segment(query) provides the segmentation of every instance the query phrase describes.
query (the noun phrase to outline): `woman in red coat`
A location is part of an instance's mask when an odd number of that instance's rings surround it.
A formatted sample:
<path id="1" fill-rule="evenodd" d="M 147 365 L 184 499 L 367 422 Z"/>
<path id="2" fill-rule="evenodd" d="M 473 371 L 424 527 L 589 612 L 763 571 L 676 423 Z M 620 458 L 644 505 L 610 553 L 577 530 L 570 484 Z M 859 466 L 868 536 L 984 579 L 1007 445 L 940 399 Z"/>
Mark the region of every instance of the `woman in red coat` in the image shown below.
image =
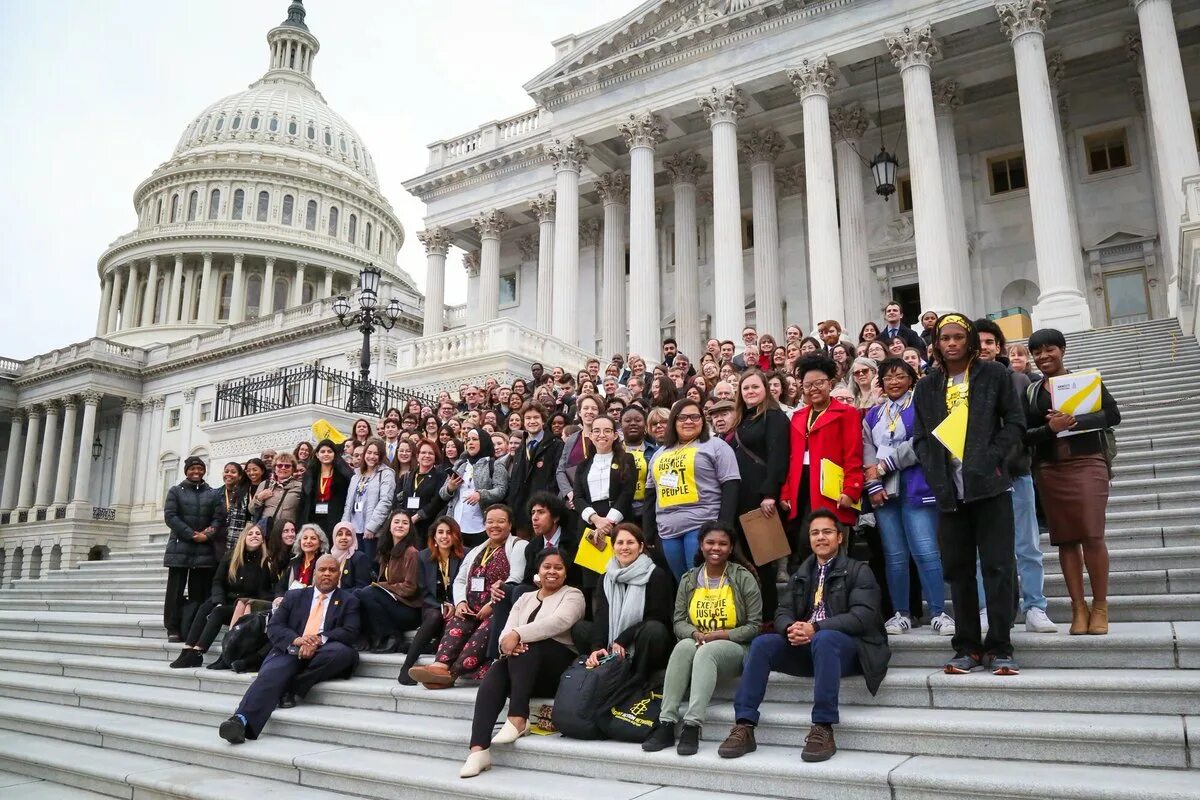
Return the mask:
<path id="1" fill-rule="evenodd" d="M 781 493 L 781 504 L 791 520 L 802 520 L 813 509 L 829 509 L 847 527 L 856 521 L 857 513 L 853 506 L 860 501 L 864 483 L 860 413 L 853 406 L 830 398 L 837 375 L 837 365 L 823 356 L 808 356 L 801 361 L 798 368 L 805 405 L 796 411 L 791 420 L 791 455 L 787 478 Z M 821 463 L 824 458 L 843 469 L 844 477 L 842 491 L 836 500 L 822 494 L 820 485 Z M 790 560 L 798 563 L 808 556 L 809 550 L 807 536 L 799 535 L 802 525 L 790 527 L 793 554 Z"/>

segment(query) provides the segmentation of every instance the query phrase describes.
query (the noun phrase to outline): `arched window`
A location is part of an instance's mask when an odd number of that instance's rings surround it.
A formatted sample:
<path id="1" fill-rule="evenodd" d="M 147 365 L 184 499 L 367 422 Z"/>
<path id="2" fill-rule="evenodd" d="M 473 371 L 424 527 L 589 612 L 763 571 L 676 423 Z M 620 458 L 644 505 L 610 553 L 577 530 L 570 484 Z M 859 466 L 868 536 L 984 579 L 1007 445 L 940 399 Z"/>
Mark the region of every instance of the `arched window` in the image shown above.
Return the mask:
<path id="1" fill-rule="evenodd" d="M 201 136 L 206 133 L 208 128 L 209 120 L 207 117 L 203 122 L 200 131 Z"/>
<path id="2" fill-rule="evenodd" d="M 340 150 L 344 155 L 347 151 L 346 141 L 344 136 L 339 136 L 339 146 Z"/>
<path id="3" fill-rule="evenodd" d="M 258 198 L 256 220 L 260 222 L 267 222 L 269 205 L 270 199 L 268 191 L 260 191 Z"/>
<path id="4" fill-rule="evenodd" d="M 303 285 L 301 303 L 306 304 L 312 302 L 315 297 L 315 287 L 313 283 L 306 281 Z"/>
<path id="5" fill-rule="evenodd" d="M 275 311 L 279 311 L 289 307 L 288 299 L 289 287 L 287 279 L 282 277 L 275 278 L 273 293 L 273 302 L 272 307 Z"/>
<path id="6" fill-rule="evenodd" d="M 356 241 L 357 227 L 357 216 L 353 213 L 349 215 L 348 228 L 348 240 L 352 243 Z"/>
<path id="7" fill-rule="evenodd" d="M 365 247 L 369 248 L 372 240 L 372 223 L 368 221 L 365 227 Z"/>
<path id="8" fill-rule="evenodd" d="M 10 580 L 15 581 L 23 577 L 24 557 L 24 551 L 23 547 L 18 547 L 14 550 L 10 574 Z"/>
<path id="9" fill-rule="evenodd" d="M 383 235 L 383 231 L 381 230 L 378 235 L 377 253 L 382 254 L 383 248 L 383 241 L 384 237 Z"/>
<path id="10" fill-rule="evenodd" d="M 163 206 L 161 198 L 157 200 L 156 207 L 156 211 L 155 216 L 157 224 L 161 224 L 163 216 Z"/>
<path id="11" fill-rule="evenodd" d="M 332 147 L 332 134 L 330 129 L 326 128 L 324 132 L 324 142 L 327 147 Z"/>
<path id="12" fill-rule="evenodd" d="M 179 222 L 179 195 L 177 194 L 172 196 L 170 218 L 172 222 Z"/>
<path id="13" fill-rule="evenodd" d="M 268 128 L 270 132 L 277 132 L 279 125 L 279 121 L 277 116 L 272 116 L 269 121 Z"/>
<path id="14" fill-rule="evenodd" d="M 28 577 L 31 579 L 37 579 L 41 577 L 41 570 L 43 554 L 41 545 L 34 547 L 31 554 L 30 565 Z"/>
<path id="15" fill-rule="evenodd" d="M 287 130 L 288 134 L 294 136 L 297 134 L 298 128 L 297 123 L 295 119 L 291 119 L 288 123 Z"/>
<path id="16" fill-rule="evenodd" d="M 293 222 L 294 200 L 293 195 L 287 194 L 283 197 L 282 210 L 282 217 L 281 221 L 283 225 L 291 226 Z"/>
<path id="17" fill-rule="evenodd" d="M 194 221 L 196 218 L 198 202 L 198 190 L 194 190 L 189 194 L 187 216 L 187 221 Z"/>
<path id="18" fill-rule="evenodd" d="M 231 125 L 231 129 L 236 131 L 240 129 L 242 120 L 241 114 L 239 112 L 233 119 Z"/>
<path id="19" fill-rule="evenodd" d="M 231 274 L 226 273 L 221 275 L 218 286 L 219 305 L 217 318 L 220 320 L 230 320 L 232 290 L 233 282 Z"/>
<path id="20" fill-rule="evenodd" d="M 359 152 L 358 148 L 357 143 L 352 143 L 352 149 L 353 159 L 356 164 L 359 160 Z"/>
<path id="21" fill-rule="evenodd" d="M 53 571 L 61 570 L 61 564 L 62 548 L 60 544 L 56 544 L 52 547 L 50 556 L 49 569 Z M 0 573 L 2 573 L 2 565 L 0 565 Z"/>
<path id="22" fill-rule="evenodd" d="M 207 216 L 208 220 L 214 220 L 218 218 L 218 215 L 220 203 L 220 189 L 213 189 L 210 194 L 209 206 Z"/>
<path id="23" fill-rule="evenodd" d="M 259 114 L 255 113 L 250 122 L 250 130 L 258 130 L 260 123 L 260 119 Z"/>
<path id="24" fill-rule="evenodd" d="M 310 140 L 315 140 L 316 136 L 316 129 L 314 125 L 310 122 L 306 129 L 306 137 Z"/>
<path id="25" fill-rule="evenodd" d="M 241 188 L 234 191 L 232 215 L 232 219 L 241 220 L 243 216 L 245 193 Z"/>
<path id="26" fill-rule="evenodd" d="M 246 283 L 246 319 L 253 319 L 258 317 L 260 313 L 263 280 L 261 276 L 255 274 L 248 277 Z"/>
<path id="27" fill-rule="evenodd" d="M 167 312 L 167 303 L 168 283 L 165 277 L 159 278 L 156 290 L 155 316 L 154 323 L 159 324 L 164 323 Z"/>
<path id="28" fill-rule="evenodd" d="M 315 231 L 317 220 L 317 202 L 310 199 L 307 203 L 305 221 L 305 229 L 311 231 Z"/>
<path id="29" fill-rule="evenodd" d="M 339 211 L 337 206 L 331 207 L 329 212 L 328 233 L 329 236 L 334 237 L 338 236 L 339 224 Z"/>
<path id="30" fill-rule="evenodd" d="M 218 132 L 222 130 L 224 125 L 224 115 L 218 117 L 214 127 L 214 131 Z"/>

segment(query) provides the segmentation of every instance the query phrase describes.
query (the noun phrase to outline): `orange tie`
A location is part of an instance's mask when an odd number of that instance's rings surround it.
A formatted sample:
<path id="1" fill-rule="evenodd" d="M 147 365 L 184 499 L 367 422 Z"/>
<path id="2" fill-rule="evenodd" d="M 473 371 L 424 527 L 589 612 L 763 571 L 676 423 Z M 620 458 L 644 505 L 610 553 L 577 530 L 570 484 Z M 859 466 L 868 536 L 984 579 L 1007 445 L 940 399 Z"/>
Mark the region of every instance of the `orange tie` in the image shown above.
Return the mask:
<path id="1" fill-rule="evenodd" d="M 327 595 L 318 593 L 318 600 L 315 606 L 311 610 L 303 634 L 305 636 L 318 635 L 321 631 L 324 614 L 324 608 Z"/>

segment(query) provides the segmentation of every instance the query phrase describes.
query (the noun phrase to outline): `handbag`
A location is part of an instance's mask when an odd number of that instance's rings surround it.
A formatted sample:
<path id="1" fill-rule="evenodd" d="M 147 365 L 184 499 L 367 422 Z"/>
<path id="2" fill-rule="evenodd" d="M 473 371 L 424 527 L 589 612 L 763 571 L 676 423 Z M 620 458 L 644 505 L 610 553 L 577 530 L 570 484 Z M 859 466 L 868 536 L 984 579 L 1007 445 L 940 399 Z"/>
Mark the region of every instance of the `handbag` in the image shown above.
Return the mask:
<path id="1" fill-rule="evenodd" d="M 599 727 L 608 738 L 629 743 L 640 743 L 646 740 L 657 723 L 661 712 L 663 695 L 648 683 L 631 687 L 628 691 L 622 692 L 608 708 L 606 713 L 599 716 L 597 720 Z"/>
<path id="2" fill-rule="evenodd" d="M 605 701 L 625 680 L 631 665 L 631 660 L 620 658 L 609 658 L 590 670 L 586 665 L 588 655 L 582 655 L 561 676 L 553 704 L 553 720 L 556 731 L 570 738 L 589 740 L 602 739 L 606 737 L 597 722 L 607 709 Z"/>
<path id="3" fill-rule="evenodd" d="M 270 644 L 266 630 L 270 611 L 262 611 L 246 615 L 230 628 L 223 639 L 221 659 L 235 672 L 256 672 L 270 649 Z"/>

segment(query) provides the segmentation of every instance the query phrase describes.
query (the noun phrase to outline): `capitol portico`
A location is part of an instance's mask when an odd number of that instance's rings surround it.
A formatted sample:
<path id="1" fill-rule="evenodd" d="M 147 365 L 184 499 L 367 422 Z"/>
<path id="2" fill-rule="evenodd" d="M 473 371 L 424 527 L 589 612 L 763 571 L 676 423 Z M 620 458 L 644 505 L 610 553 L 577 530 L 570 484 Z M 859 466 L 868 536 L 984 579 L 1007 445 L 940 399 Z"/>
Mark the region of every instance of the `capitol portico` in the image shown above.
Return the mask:
<path id="1" fill-rule="evenodd" d="M 1199 174 L 1194 117 L 1184 78 L 1200 68 L 1200 6 L 1168 0 L 913 0 L 896 4 L 859 0 L 656 0 L 594 30 L 556 40 L 556 62 L 524 86 L 537 108 L 430 146 L 428 170 L 404 185 L 426 203 L 427 298 L 423 348 L 439 330 L 447 245 L 467 250 L 468 318 L 485 324 L 504 318 L 603 356 L 632 350 L 654 358 L 662 335 L 674 334 L 685 352 L 698 352 L 707 335 L 738 341 L 744 324 L 781 334 L 785 324 L 837 318 L 856 330 L 888 299 L 899 299 L 910 321 L 923 309 L 966 311 L 976 316 L 1024 307 L 1037 324 L 1072 330 L 1181 314 L 1191 331 L 1195 270 L 1180 250 L 1185 178 Z M 900 156 L 895 196 L 879 198 L 867 162 L 882 146 Z M 401 372 L 412 377 L 427 365 L 401 350 Z"/>

